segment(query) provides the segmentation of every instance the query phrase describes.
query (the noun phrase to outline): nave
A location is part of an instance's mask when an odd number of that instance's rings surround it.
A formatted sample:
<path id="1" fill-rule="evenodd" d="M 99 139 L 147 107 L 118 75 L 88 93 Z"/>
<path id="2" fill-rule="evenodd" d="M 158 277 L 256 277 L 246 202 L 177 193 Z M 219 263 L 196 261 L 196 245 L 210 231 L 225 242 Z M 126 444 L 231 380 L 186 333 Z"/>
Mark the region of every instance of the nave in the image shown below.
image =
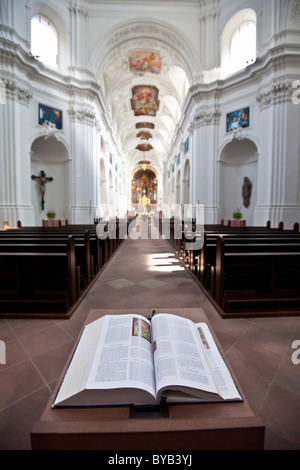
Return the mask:
<path id="1" fill-rule="evenodd" d="M 159 312 L 166 308 L 183 308 L 202 307 L 212 326 L 255 414 L 261 418 L 266 428 L 265 439 L 265 449 L 300 449 L 300 389 L 299 377 L 291 360 L 292 351 L 291 344 L 300 334 L 300 317 L 222 319 L 217 311 L 190 274 L 174 256 L 169 242 L 165 240 L 141 239 L 135 240 L 127 239 L 120 246 L 98 277 L 69 320 L 41 319 L 0 319 L 2 337 L 7 347 L 7 364 L 0 369 L 0 449 L 30 449 L 30 433 L 47 403 L 69 354 L 90 309 L 97 308 L 149 308 L 149 315 L 154 308 Z"/>

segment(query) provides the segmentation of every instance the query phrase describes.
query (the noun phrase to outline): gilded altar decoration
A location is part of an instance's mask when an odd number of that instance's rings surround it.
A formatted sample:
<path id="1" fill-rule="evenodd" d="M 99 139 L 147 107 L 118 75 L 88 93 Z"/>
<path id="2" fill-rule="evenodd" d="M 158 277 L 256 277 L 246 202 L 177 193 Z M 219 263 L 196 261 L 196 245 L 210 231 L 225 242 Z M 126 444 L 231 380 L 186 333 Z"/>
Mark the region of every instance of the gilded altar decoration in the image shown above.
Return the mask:
<path id="1" fill-rule="evenodd" d="M 147 206 L 151 204 L 150 198 L 148 197 L 144 194 L 144 195 L 140 197 L 139 202 L 139 204 Z"/>
<path id="2" fill-rule="evenodd" d="M 151 169 L 147 167 L 146 169 L 140 168 L 135 172 L 132 178 L 131 185 L 131 204 L 139 204 L 143 205 L 148 206 L 152 204 L 157 204 L 157 179 L 155 173 Z"/>

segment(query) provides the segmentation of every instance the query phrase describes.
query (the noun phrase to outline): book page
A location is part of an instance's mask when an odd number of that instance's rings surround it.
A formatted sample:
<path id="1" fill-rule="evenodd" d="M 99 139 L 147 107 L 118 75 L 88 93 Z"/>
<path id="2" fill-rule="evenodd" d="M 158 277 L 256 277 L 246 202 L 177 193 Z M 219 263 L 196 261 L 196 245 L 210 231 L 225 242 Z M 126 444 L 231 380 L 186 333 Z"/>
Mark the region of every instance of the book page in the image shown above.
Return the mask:
<path id="1" fill-rule="evenodd" d="M 105 322 L 92 365 L 87 384 L 87 389 L 105 389 L 128 388 L 137 388 L 145 390 L 155 396 L 155 387 L 153 363 L 151 339 L 151 328 L 150 323 L 144 316 L 135 315 L 114 315 L 105 317 Z"/>
<path id="2" fill-rule="evenodd" d="M 156 387 L 157 391 L 165 387 L 189 387 L 198 390 L 217 393 L 217 389 L 213 380 L 199 341 L 198 334 L 194 324 L 191 320 L 173 315 L 160 313 L 154 316 L 152 320 L 152 332 L 156 381 Z"/>
<path id="3" fill-rule="evenodd" d="M 85 326 L 67 370 L 55 400 L 55 404 L 59 403 L 84 390 L 85 388 L 91 366 L 93 361 L 94 353 L 101 335 L 103 324 L 103 319 L 101 318 L 86 326 Z"/>
<path id="4" fill-rule="evenodd" d="M 238 399 L 242 399 L 240 395 L 229 371 L 206 323 L 199 323 L 195 325 L 199 334 L 200 340 L 203 345 L 204 352 L 207 357 L 210 369 L 211 369 L 218 391 L 219 395 L 226 400 L 240 398 Z"/>

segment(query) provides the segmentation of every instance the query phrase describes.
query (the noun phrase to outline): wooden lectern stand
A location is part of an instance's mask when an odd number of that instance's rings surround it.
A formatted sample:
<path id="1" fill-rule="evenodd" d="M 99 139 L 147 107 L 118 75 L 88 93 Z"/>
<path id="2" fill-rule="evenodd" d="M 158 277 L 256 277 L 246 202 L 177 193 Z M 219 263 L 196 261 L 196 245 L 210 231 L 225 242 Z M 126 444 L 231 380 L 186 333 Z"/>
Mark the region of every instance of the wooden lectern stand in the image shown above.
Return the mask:
<path id="1" fill-rule="evenodd" d="M 236 383 L 244 401 L 232 403 L 168 405 L 168 417 L 156 418 L 148 414 L 133 418 L 128 407 L 51 409 L 51 405 L 58 390 L 73 353 L 72 351 L 52 396 L 39 421 L 35 425 L 31 435 L 32 449 L 37 450 L 47 449 L 52 450 L 56 449 L 67 450 L 71 449 L 124 450 L 231 450 L 259 450 L 264 448 L 264 427 L 260 419 L 254 415 L 228 362 L 227 365 Z M 196 322 L 203 322 L 207 323 L 224 358 L 226 358 L 202 308 L 184 309 L 168 309 L 160 309 L 157 313 L 161 312 L 184 316 Z M 108 310 L 91 310 L 85 324 L 89 323 L 104 315 L 135 313 L 151 317 L 151 311 L 144 309 Z"/>

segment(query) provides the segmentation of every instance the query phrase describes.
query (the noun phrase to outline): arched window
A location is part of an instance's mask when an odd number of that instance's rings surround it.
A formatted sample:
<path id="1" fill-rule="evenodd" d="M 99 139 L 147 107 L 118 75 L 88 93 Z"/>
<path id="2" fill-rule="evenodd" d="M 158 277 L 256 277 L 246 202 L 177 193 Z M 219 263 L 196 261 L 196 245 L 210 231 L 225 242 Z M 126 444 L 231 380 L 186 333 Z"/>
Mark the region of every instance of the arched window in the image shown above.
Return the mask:
<path id="1" fill-rule="evenodd" d="M 35 15 L 31 21 L 31 53 L 39 59 L 43 63 L 54 68 L 58 68 L 58 36 L 56 30 L 52 24 L 45 18 L 39 15 Z"/>
<path id="2" fill-rule="evenodd" d="M 244 68 L 252 63 L 256 61 L 256 12 L 252 9 L 247 8 L 239 11 L 233 16 L 231 18 L 224 27 L 221 39 L 221 79 Z"/>
<path id="3" fill-rule="evenodd" d="M 252 63 L 256 61 L 256 27 L 255 23 L 251 22 L 246 22 L 240 26 L 236 29 L 232 36 L 231 43 L 230 60 L 231 64 L 231 72 L 237 71 L 243 68 Z"/>

